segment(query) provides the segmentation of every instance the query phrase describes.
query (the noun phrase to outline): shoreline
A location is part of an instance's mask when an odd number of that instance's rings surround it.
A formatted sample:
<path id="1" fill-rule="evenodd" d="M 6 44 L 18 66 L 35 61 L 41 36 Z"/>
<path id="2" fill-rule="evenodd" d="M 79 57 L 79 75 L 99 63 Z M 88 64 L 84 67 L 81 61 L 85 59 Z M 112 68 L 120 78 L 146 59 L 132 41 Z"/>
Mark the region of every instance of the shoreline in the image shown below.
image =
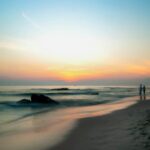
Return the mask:
<path id="1" fill-rule="evenodd" d="M 91 119 L 93 120 L 95 118 L 99 118 L 111 115 L 111 114 L 126 108 L 137 103 L 137 97 L 127 97 L 129 98 L 124 98 L 118 101 L 116 101 L 99 105 L 82 107 L 78 107 L 63 109 L 59 109 L 53 112 L 48 112 L 36 115 L 30 116 L 26 118 L 19 120 L 16 122 L 9 123 L 6 127 L 6 124 L 3 129 L 5 133 L 4 135 L 0 137 L 0 146 L 2 150 L 9 150 L 13 149 L 18 150 L 27 150 L 25 149 L 34 150 L 53 150 L 63 144 L 61 143 L 66 143 L 67 146 L 68 144 L 68 140 L 70 141 L 74 136 L 74 132 L 76 135 L 76 130 L 82 132 L 72 141 L 74 141 L 78 140 L 78 136 L 82 138 L 83 132 L 85 132 L 89 133 L 83 129 L 86 127 L 90 128 L 87 130 L 91 130 L 92 126 L 90 125 Z M 86 119 L 90 122 L 85 124 L 81 130 L 80 128 L 81 122 Z M 66 150 L 66 148 L 61 147 L 63 148 L 57 148 L 59 149 Z M 93 135 L 94 138 L 95 134 L 91 133 L 90 134 Z M 94 124 L 98 124 L 96 122 L 96 120 Z M 98 126 L 97 128 L 96 126 L 97 130 L 99 130 Z M 68 150 L 70 149 L 72 150 L 71 146 Z M 5 132 L 5 130 L 8 131 L 9 132 Z M 98 123 L 99 125 L 99 120 Z M 32 143 L 37 143 L 35 144 Z"/>
<path id="2" fill-rule="evenodd" d="M 47 150 L 75 150 L 79 149 L 96 150 L 127 150 L 125 149 L 132 150 L 141 150 L 147 149 L 150 144 L 148 143 L 148 139 L 150 139 L 150 126 L 150 119 L 148 119 L 148 117 L 150 118 L 150 102 L 149 100 L 139 101 L 138 98 L 134 98 L 133 101 L 130 100 L 129 104 L 127 104 L 130 98 L 128 98 L 123 101 L 109 104 L 106 105 L 111 105 L 113 108 L 120 105 L 122 102 L 124 106 L 126 104 L 128 105 L 115 111 L 107 113 L 103 115 L 103 114 L 95 116 L 95 114 L 94 114 L 89 117 L 83 118 L 81 117 L 78 121 L 77 126 L 66 136 L 62 142 Z"/>

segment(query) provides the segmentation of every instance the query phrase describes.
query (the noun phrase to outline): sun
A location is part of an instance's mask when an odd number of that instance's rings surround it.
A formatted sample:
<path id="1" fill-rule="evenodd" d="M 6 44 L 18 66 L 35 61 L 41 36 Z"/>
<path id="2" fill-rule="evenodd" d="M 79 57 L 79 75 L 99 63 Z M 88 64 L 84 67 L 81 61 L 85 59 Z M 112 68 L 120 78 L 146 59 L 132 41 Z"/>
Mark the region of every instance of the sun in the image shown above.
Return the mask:
<path id="1" fill-rule="evenodd" d="M 96 69 L 94 70 L 89 69 L 91 68 L 97 68 L 95 67 L 90 67 L 93 66 L 97 66 L 103 64 L 106 60 L 109 55 L 110 57 L 110 51 L 105 49 L 104 44 L 105 46 L 106 40 L 105 43 L 98 37 L 89 33 L 77 32 L 76 30 L 76 32 L 72 30 L 59 30 L 57 31 L 49 32 L 33 38 L 30 47 L 32 55 L 35 58 L 43 65 L 46 70 L 48 70 L 47 74 L 51 76 L 51 74 L 55 74 L 60 79 L 71 82 L 85 78 L 89 78 L 93 74 L 98 74 Z"/>

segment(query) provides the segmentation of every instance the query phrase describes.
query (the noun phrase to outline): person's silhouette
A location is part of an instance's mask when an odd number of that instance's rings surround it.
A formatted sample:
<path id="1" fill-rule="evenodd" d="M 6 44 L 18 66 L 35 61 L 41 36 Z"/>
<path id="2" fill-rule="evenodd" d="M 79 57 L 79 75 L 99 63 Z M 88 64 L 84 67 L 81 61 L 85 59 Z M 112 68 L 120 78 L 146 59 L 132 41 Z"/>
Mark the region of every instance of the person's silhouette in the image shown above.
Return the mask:
<path id="1" fill-rule="evenodd" d="M 143 93 L 145 96 L 146 89 L 145 85 L 143 85 Z"/>
<path id="2" fill-rule="evenodd" d="M 142 89 L 143 91 L 144 101 L 146 98 L 146 86 L 144 84 Z"/>

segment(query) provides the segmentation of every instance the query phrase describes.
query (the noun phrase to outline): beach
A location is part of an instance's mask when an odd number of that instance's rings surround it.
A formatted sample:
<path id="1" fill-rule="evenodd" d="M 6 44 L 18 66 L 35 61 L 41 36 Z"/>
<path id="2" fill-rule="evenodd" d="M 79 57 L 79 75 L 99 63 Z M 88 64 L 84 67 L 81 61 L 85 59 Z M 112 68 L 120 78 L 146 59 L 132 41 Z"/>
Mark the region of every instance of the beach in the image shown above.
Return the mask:
<path id="1" fill-rule="evenodd" d="M 146 150 L 150 149 L 150 142 L 149 144 L 150 136 L 150 103 L 149 99 L 141 101 L 137 98 L 136 99 L 136 103 L 125 108 L 120 110 L 118 110 L 108 114 L 100 116 L 84 118 L 78 120 L 78 124 L 70 134 L 58 145 L 54 147 L 49 149 L 50 150 L 128 150 Z M 124 106 L 126 103 L 125 101 Z"/>
<path id="2" fill-rule="evenodd" d="M 1 87 L 0 101 L 0 110 L 1 114 L 0 121 L 0 149 L 3 150 L 55 150 L 68 150 L 87 149 L 91 150 L 102 149 L 102 150 L 111 149 L 119 150 L 126 149 L 137 149 L 137 146 L 140 150 L 148 147 L 149 132 L 147 131 L 149 123 L 147 117 L 149 114 L 149 95 L 147 95 L 147 100 L 140 101 L 140 99 L 137 95 L 137 87 L 110 87 L 96 86 L 92 87 L 90 86 L 80 87 L 82 86 L 74 87 L 68 86 L 67 90 L 60 86 L 56 87 L 47 86 L 41 87 L 34 87 L 30 86 L 28 87 Z M 32 92 L 46 95 L 59 102 L 59 106 L 49 106 L 42 104 L 23 104 L 16 101 L 25 98 L 29 99 Z"/>

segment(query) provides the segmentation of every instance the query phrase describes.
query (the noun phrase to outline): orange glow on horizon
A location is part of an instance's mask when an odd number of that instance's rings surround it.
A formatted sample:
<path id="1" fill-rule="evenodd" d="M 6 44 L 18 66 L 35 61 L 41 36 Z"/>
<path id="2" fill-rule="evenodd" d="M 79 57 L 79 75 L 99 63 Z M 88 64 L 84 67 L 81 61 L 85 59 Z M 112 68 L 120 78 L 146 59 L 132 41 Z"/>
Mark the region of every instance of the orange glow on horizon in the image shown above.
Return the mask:
<path id="1" fill-rule="evenodd" d="M 150 75 L 150 71 L 148 70 L 149 66 L 148 64 L 148 66 L 128 64 L 126 65 L 121 65 L 117 67 L 111 66 L 113 67 L 98 67 L 88 68 L 84 70 L 83 68 L 83 70 L 79 68 L 78 70 L 78 68 L 70 70 L 58 70 L 55 72 L 53 72 L 53 74 L 58 76 L 56 77 L 64 81 L 69 82 L 73 82 L 83 80 L 89 80 L 93 79 L 94 80 L 99 79 L 103 79 L 120 78 L 131 78 L 144 76 L 148 77 Z"/>
<path id="2" fill-rule="evenodd" d="M 30 61 L 29 60 L 26 64 L 19 62 L 14 69 L 14 64 L 12 63 L 10 64 L 13 65 L 8 67 L 8 68 L 1 66 L 2 74 L 5 77 L 9 77 L 13 79 L 19 79 L 40 80 L 59 80 L 67 82 L 74 82 L 82 80 L 90 80 L 103 79 L 124 78 L 145 77 L 143 76 L 148 77 L 150 74 L 149 66 L 150 68 L 150 62 L 148 62 L 141 64 L 116 64 L 96 66 L 85 65 L 85 66 L 60 65 L 52 64 L 48 66 L 48 65 L 34 63 Z M 8 73 L 11 72 L 11 74 Z"/>

